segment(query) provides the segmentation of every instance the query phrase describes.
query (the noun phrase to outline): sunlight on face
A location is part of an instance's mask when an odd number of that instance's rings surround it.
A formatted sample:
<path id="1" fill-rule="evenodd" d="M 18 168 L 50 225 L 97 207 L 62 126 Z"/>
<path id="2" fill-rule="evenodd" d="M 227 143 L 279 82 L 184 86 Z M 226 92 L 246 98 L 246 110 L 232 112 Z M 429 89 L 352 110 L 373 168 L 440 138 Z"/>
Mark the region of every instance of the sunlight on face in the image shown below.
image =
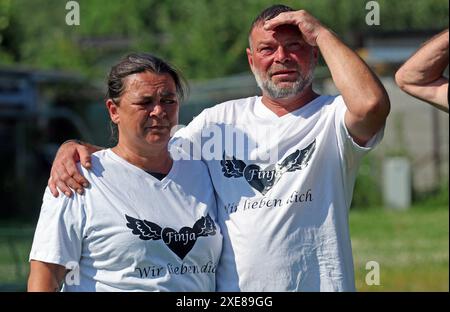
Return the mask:
<path id="1" fill-rule="evenodd" d="M 259 86 L 269 97 L 276 99 L 293 97 L 301 93 L 309 87 L 312 82 L 316 59 L 315 49 L 305 42 L 299 30 L 295 26 L 287 25 L 278 26 L 275 30 L 266 31 L 261 25 L 254 28 L 249 39 L 251 48 L 247 51 L 252 71 Z"/>

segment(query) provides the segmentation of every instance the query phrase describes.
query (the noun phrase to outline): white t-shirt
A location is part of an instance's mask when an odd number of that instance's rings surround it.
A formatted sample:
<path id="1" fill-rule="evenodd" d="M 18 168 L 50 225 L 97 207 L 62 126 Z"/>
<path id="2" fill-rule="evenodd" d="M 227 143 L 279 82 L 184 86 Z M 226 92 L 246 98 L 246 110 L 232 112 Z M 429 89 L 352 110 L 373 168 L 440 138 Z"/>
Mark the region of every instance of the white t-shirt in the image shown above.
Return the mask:
<path id="1" fill-rule="evenodd" d="M 299 109 L 280 118 L 262 104 L 260 96 L 226 102 L 205 110 L 186 127 L 179 131 L 171 146 L 181 146 L 195 158 L 199 157 L 207 164 L 216 193 L 219 221 L 224 237 L 223 249 L 217 272 L 217 290 L 225 291 L 355 291 L 354 272 L 348 221 L 348 213 L 351 202 L 355 179 L 361 157 L 376 145 L 383 137 L 383 129 L 364 147 L 358 146 L 350 136 L 344 122 L 346 107 L 342 97 L 321 96 Z"/>
<path id="2" fill-rule="evenodd" d="M 215 291 L 215 273 L 222 246 L 222 236 L 217 223 L 217 211 L 215 198 L 209 175 L 205 166 L 201 161 L 174 161 L 172 169 L 165 178 L 160 181 L 141 169 L 129 163 L 109 149 L 92 154 L 92 170 L 81 169 L 91 185 L 83 195 L 53 197 L 47 187 L 29 259 L 62 265 L 74 269 L 65 278 L 64 291 Z"/>

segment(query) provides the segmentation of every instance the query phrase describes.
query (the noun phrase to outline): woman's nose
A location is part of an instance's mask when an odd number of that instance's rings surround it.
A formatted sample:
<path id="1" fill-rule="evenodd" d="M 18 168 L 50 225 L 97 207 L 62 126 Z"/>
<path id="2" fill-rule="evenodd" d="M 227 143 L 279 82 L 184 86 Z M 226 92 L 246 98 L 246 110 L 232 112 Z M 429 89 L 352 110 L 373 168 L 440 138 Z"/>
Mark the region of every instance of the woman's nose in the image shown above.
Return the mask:
<path id="1" fill-rule="evenodd" d="M 150 116 L 162 117 L 166 115 L 166 111 L 165 110 L 164 105 L 163 105 L 159 103 L 155 105 L 154 105 L 152 110 L 150 112 Z"/>

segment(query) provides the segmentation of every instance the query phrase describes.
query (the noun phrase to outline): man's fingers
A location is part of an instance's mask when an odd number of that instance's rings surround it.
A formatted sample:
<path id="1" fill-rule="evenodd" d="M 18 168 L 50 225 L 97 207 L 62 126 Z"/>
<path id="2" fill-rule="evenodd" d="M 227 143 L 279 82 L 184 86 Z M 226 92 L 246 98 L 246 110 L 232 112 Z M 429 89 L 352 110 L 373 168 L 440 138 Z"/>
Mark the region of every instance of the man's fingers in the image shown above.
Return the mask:
<path id="1" fill-rule="evenodd" d="M 62 193 L 63 192 L 67 197 L 71 197 L 72 193 L 72 192 L 63 182 L 59 181 L 58 182 L 57 180 L 56 185 Z"/>
<path id="2" fill-rule="evenodd" d="M 76 172 L 73 176 L 73 179 L 80 185 L 85 188 L 89 187 L 89 183 L 87 179 L 80 174 L 81 173 Z"/>
<path id="3" fill-rule="evenodd" d="M 73 189 L 77 190 L 84 187 L 88 187 L 89 183 L 87 179 L 81 175 L 76 165 L 73 161 L 69 161 L 65 164 L 66 168 L 66 172 L 62 171 L 60 177 L 63 182 L 67 184 Z M 72 184 L 69 185 L 69 179 L 72 180 Z"/>
<path id="4" fill-rule="evenodd" d="M 59 193 L 56 187 L 56 185 L 53 181 L 51 177 L 50 177 L 48 181 L 48 184 L 50 191 L 55 198 L 59 196 Z"/>
<path id="5" fill-rule="evenodd" d="M 60 179 L 57 182 L 58 187 L 60 187 L 60 185 L 63 185 L 70 188 L 80 194 L 84 193 L 83 192 L 83 186 L 74 179 L 71 174 L 67 173 L 63 173 L 60 175 Z"/>
<path id="6" fill-rule="evenodd" d="M 74 179 L 73 178 L 69 178 L 69 179 L 66 183 L 68 186 L 79 194 L 81 194 L 80 195 L 84 193 L 84 189 L 83 186 Z"/>
<path id="7" fill-rule="evenodd" d="M 89 151 L 85 146 L 80 145 L 78 146 L 77 147 L 77 151 L 79 155 L 80 162 L 83 167 L 87 169 L 90 169 L 91 167 L 91 157 Z"/>
<path id="8" fill-rule="evenodd" d="M 320 22 L 306 11 L 301 10 L 294 12 L 285 12 L 281 13 L 277 16 L 272 19 L 265 22 L 264 27 L 265 30 L 273 30 L 277 27 L 281 25 L 293 25 L 297 26 L 302 34 L 304 41 L 308 44 L 312 46 L 317 46 L 317 38 L 320 31 L 323 27 Z"/>
<path id="9" fill-rule="evenodd" d="M 79 173 L 76 163 L 79 159 L 84 167 L 89 168 L 90 158 L 88 151 L 85 147 L 75 142 L 71 142 L 62 145 L 58 151 L 51 169 L 51 176 L 48 182 L 48 185 L 53 196 L 57 197 L 59 194 L 58 190 L 66 195 L 70 197 L 72 194 L 71 188 L 81 194 L 83 193 L 83 186 L 88 186 L 89 184 L 87 180 Z"/>
<path id="10" fill-rule="evenodd" d="M 297 24 L 293 21 L 276 17 L 275 19 L 269 20 L 264 23 L 264 29 L 267 30 L 272 30 L 281 25 L 287 24 L 291 24 L 295 25 Z"/>
<path id="11" fill-rule="evenodd" d="M 272 19 L 265 21 L 264 25 L 264 29 L 267 30 L 272 30 L 277 27 L 284 24 L 288 24 L 297 25 L 299 21 L 298 20 L 293 13 L 288 12 L 285 12 L 281 13 Z"/>

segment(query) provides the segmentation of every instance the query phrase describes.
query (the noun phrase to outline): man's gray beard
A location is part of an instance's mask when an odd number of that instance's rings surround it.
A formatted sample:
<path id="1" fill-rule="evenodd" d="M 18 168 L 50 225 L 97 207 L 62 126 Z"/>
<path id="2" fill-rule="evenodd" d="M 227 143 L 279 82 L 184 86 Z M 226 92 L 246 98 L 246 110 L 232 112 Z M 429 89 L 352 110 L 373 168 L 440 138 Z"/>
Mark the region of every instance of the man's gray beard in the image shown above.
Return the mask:
<path id="1" fill-rule="evenodd" d="M 263 81 L 261 77 L 257 71 L 253 71 L 256 81 L 259 87 L 262 91 L 267 93 L 271 98 L 275 99 L 288 98 L 300 94 L 304 90 L 312 83 L 313 77 L 313 68 L 309 72 L 306 77 L 298 77 L 297 81 L 293 83 L 292 87 L 283 88 L 277 87 L 273 81 L 270 78 Z"/>

